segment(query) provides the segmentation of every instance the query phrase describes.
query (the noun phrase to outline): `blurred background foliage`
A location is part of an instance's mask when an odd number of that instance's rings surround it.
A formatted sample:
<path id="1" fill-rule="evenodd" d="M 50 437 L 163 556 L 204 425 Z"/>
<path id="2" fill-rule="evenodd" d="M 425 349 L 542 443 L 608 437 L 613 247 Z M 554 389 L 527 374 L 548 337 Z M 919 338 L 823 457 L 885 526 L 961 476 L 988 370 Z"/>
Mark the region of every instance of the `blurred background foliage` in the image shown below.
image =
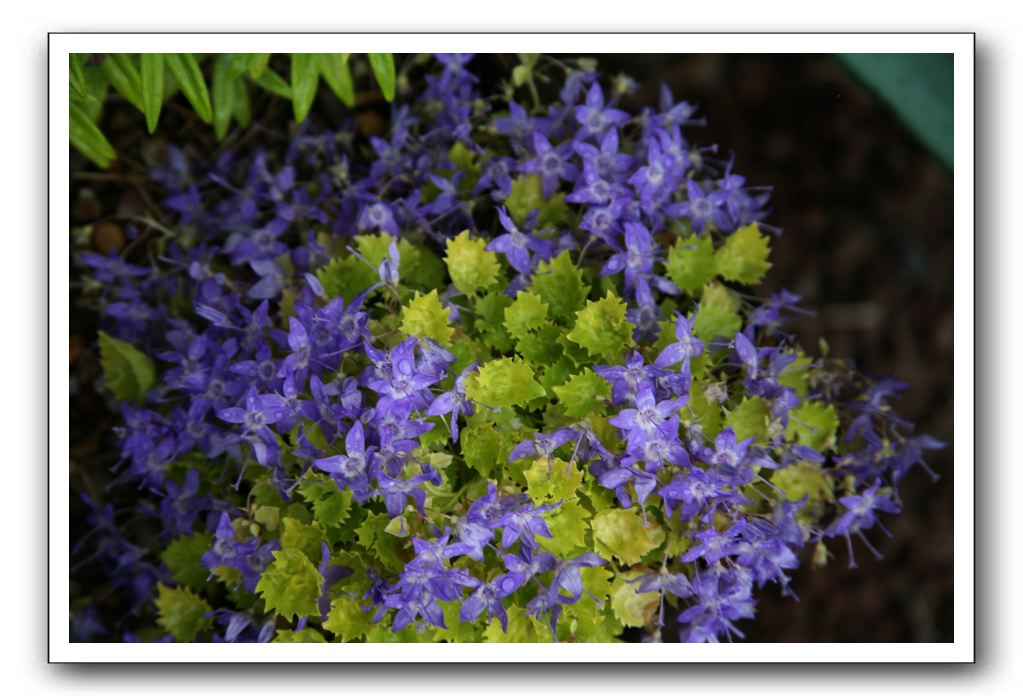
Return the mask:
<path id="1" fill-rule="evenodd" d="M 308 116 L 321 80 L 349 109 L 355 106 L 356 90 L 350 53 L 324 54 L 291 53 L 287 55 L 288 70 L 283 76 L 271 67 L 271 53 L 235 54 L 73 54 L 69 55 L 70 144 L 100 168 L 107 168 L 118 154 L 98 124 L 104 103 L 111 92 L 144 113 L 148 134 L 156 130 L 164 103 L 180 92 L 202 122 L 211 125 L 218 141 L 223 139 L 232 123 L 246 129 L 252 123 L 251 90 L 264 90 L 292 102 L 294 120 L 300 123 Z M 364 57 L 384 99 L 392 101 L 395 93 L 396 75 L 393 54 L 375 53 Z"/>

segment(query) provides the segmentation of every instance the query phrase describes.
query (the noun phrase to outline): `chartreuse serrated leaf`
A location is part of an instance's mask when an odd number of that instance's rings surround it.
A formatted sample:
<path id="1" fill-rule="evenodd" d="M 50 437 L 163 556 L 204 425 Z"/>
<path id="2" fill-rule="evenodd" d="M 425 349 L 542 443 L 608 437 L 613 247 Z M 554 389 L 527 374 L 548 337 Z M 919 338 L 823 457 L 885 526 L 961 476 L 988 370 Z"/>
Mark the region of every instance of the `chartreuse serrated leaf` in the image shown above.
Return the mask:
<path id="1" fill-rule="evenodd" d="M 741 327 L 742 321 L 739 315 L 737 303 L 727 289 L 719 283 L 713 282 L 704 287 L 693 327 L 694 332 L 698 338 L 706 342 L 719 337 L 732 337 Z"/>
<path id="2" fill-rule="evenodd" d="M 786 439 L 793 440 L 822 452 L 834 448 L 839 420 L 834 404 L 824 404 L 813 401 L 804 401 L 791 411 L 788 426 L 786 432 Z"/>
<path id="3" fill-rule="evenodd" d="M 805 397 L 808 392 L 808 386 L 810 371 L 808 367 L 812 364 L 812 360 L 807 356 L 800 353 L 799 357 L 792 363 L 782 371 L 777 380 L 779 384 L 793 389 L 799 397 Z"/>
<path id="4" fill-rule="evenodd" d="M 645 574 L 641 571 L 634 571 L 630 570 L 617 575 L 612 584 L 611 604 L 615 615 L 623 626 L 642 627 L 648 624 L 657 610 L 660 599 L 660 592 L 652 592 L 636 593 L 640 582 L 633 582 Z"/>
<path id="5" fill-rule="evenodd" d="M 324 539 L 323 531 L 316 522 L 308 524 L 291 517 L 284 517 L 283 522 L 283 529 L 280 539 L 281 549 L 295 549 L 305 554 L 314 565 L 319 565 L 322 555 L 321 543 Z"/>
<path id="6" fill-rule="evenodd" d="M 204 616 L 212 610 L 207 602 L 185 588 L 171 588 L 161 583 L 158 586 L 158 595 L 155 601 L 159 615 L 157 621 L 160 626 L 174 637 L 177 642 L 192 642 L 197 635 L 209 629 L 212 625 L 213 618 Z"/>
<path id="7" fill-rule="evenodd" d="M 583 473 L 576 464 L 556 458 L 549 460 L 544 456 L 535 460 L 530 468 L 525 470 L 524 474 L 527 481 L 527 492 L 536 504 L 541 504 L 564 499 L 573 499 L 579 494 Z"/>
<path id="8" fill-rule="evenodd" d="M 302 551 L 294 548 L 284 548 L 273 552 L 273 560 L 262 576 L 255 590 L 264 600 L 268 611 L 273 611 L 290 621 L 297 616 L 319 616 L 319 610 L 317 604 L 323 579 L 316 567 Z"/>
<path id="9" fill-rule="evenodd" d="M 587 368 L 570 378 L 568 382 L 553 389 L 567 417 L 578 419 L 583 418 L 593 413 L 602 414 L 605 410 L 606 402 L 610 397 L 610 385 L 603 379 Z"/>
<path id="10" fill-rule="evenodd" d="M 488 288 L 496 283 L 500 269 L 497 256 L 494 252 L 486 250 L 486 241 L 482 239 L 472 239 L 467 229 L 453 239 L 447 240 L 445 260 L 449 274 L 455 287 L 465 295 L 473 295 L 480 291 Z"/>
<path id="11" fill-rule="evenodd" d="M 738 440 L 743 440 L 750 437 L 755 437 L 757 443 L 763 443 L 770 417 L 769 406 L 759 397 L 744 398 L 739 405 L 725 416 L 725 426 L 731 426 Z"/>
<path id="12" fill-rule="evenodd" d="M 562 355 L 556 360 L 543 365 L 542 372 L 539 380 L 541 384 L 548 393 L 552 392 L 555 387 L 565 384 L 571 376 L 575 368 L 574 363 L 569 359 Z M 560 342 L 556 345 L 561 346 Z"/>
<path id="13" fill-rule="evenodd" d="M 354 85 L 349 64 L 350 53 L 336 53 L 334 54 L 318 54 L 321 74 L 334 94 L 349 108 L 354 107 L 355 103 L 355 96 Z"/>
<path id="14" fill-rule="evenodd" d="M 594 551 L 603 558 L 611 560 L 612 556 L 618 558 L 622 563 L 629 565 L 639 562 L 644 555 L 660 546 L 664 542 L 665 536 L 663 529 L 654 521 L 645 526 L 636 507 L 626 510 L 621 508 L 602 511 L 593 517 L 591 525 L 593 531 Z"/>
<path id="15" fill-rule="evenodd" d="M 549 307 L 539 296 L 531 292 L 519 291 L 515 299 L 504 311 L 504 325 L 511 336 L 520 339 L 539 329 L 546 324 Z"/>
<path id="16" fill-rule="evenodd" d="M 193 534 L 180 536 L 169 544 L 160 554 L 160 559 L 168 568 L 175 583 L 188 586 L 198 590 L 206 587 L 209 571 L 201 565 L 201 557 L 211 547 L 212 535 L 208 532 L 201 532 Z"/>
<path id="17" fill-rule="evenodd" d="M 715 261 L 718 271 L 725 279 L 747 284 L 757 284 L 772 265 L 768 260 L 770 253 L 769 239 L 759 231 L 759 226 L 755 222 L 739 229 L 727 237 L 724 243 L 715 253 Z"/>
<path id="18" fill-rule="evenodd" d="M 427 626 L 421 631 L 415 624 L 411 624 L 398 632 L 394 632 L 389 621 L 382 621 L 373 626 L 369 631 L 366 638 L 366 642 L 371 643 L 429 643 L 434 642 L 435 628 Z"/>
<path id="19" fill-rule="evenodd" d="M 399 269 L 402 285 L 429 290 L 443 286 L 445 279 L 445 266 L 443 261 L 429 249 L 419 244 L 415 244 L 403 238 L 398 241 L 398 247 L 400 258 Z M 375 263 L 377 265 L 384 258 L 383 254 Z"/>
<path id="20" fill-rule="evenodd" d="M 591 513 L 585 509 L 575 500 L 564 501 L 558 508 L 544 514 L 551 535 L 549 539 L 538 535 L 537 540 L 543 548 L 559 556 L 570 557 L 587 551 L 586 532 L 589 527 L 588 523 L 591 518 Z"/>
<path id="21" fill-rule="evenodd" d="M 788 500 L 797 501 L 807 496 L 810 501 L 823 502 L 834 502 L 834 479 L 821 470 L 803 465 L 797 464 L 773 471 L 770 479 L 771 483 L 783 492 Z"/>
<path id="22" fill-rule="evenodd" d="M 707 400 L 706 391 L 709 383 L 694 379 L 690 387 L 690 396 L 687 406 L 693 413 L 693 419 L 705 436 L 712 439 L 716 437 L 724 427 L 723 422 L 724 413 L 722 407 L 717 403 Z M 685 415 L 682 420 L 686 420 Z"/>
<path id="23" fill-rule="evenodd" d="M 100 360 L 107 386 L 119 400 L 141 401 L 155 383 L 156 379 L 155 367 L 151 359 L 129 343 L 114 338 L 103 332 L 99 332 Z"/>
<path id="24" fill-rule="evenodd" d="M 395 95 L 396 75 L 394 59 L 392 53 L 369 53 L 367 56 L 373 73 L 380 88 L 382 93 L 387 101 L 392 101 Z"/>
<path id="25" fill-rule="evenodd" d="M 186 53 L 165 54 L 165 63 L 187 99 L 193 107 L 200 119 L 207 123 L 212 123 L 212 109 L 209 93 L 200 67 L 194 55 Z"/>
<path id="26" fill-rule="evenodd" d="M 467 465 L 478 472 L 484 478 L 488 477 L 496 464 L 502 463 L 502 436 L 494 427 L 492 423 L 486 422 L 475 422 L 463 429 L 460 444 L 463 457 Z"/>
<path id="27" fill-rule="evenodd" d="M 582 271 L 572 262 L 567 249 L 549 262 L 538 262 L 529 290 L 539 296 L 550 308 L 552 315 L 557 318 L 568 319 L 581 307 L 589 291 L 589 286 L 583 283 Z"/>
<path id="28" fill-rule="evenodd" d="M 516 605 L 508 605 L 506 609 L 508 620 L 507 633 L 503 630 L 500 621 L 493 617 L 484 632 L 484 640 L 488 642 L 505 643 L 518 643 L 553 642 L 550 629 L 525 612 L 523 608 Z"/>
<path id="29" fill-rule="evenodd" d="M 231 119 L 236 111 L 235 100 L 238 94 L 234 84 L 242 82 L 239 77 L 230 75 L 230 54 L 219 54 L 214 61 L 212 84 L 212 102 L 214 133 L 217 139 L 221 140 L 226 135 Z"/>
<path id="30" fill-rule="evenodd" d="M 440 302 L 437 290 L 433 289 L 427 295 L 422 295 L 418 291 L 404 308 L 402 314 L 401 331 L 411 336 L 430 339 L 444 346 L 450 346 L 454 330 L 449 323 L 450 313 Z"/>
<path id="31" fill-rule="evenodd" d="M 348 517 L 352 499 L 352 493 L 350 489 L 340 490 L 334 482 L 327 480 L 307 480 L 299 484 L 299 491 L 303 498 L 312 505 L 314 518 L 319 525 L 325 529 L 341 524 Z"/>
<path id="32" fill-rule="evenodd" d="M 669 249 L 665 265 L 666 276 L 682 290 L 691 295 L 697 294 L 717 273 L 716 261 L 713 242 L 709 235 L 701 237 L 692 236 L 677 239 L 673 247 Z"/>
<path id="33" fill-rule="evenodd" d="M 461 622 L 460 617 L 461 602 L 457 601 L 450 602 L 437 602 L 443 609 L 445 623 L 448 628 L 436 628 L 433 637 L 435 641 L 441 641 L 453 643 L 471 643 L 480 642 L 483 635 L 482 621 L 475 623 Z"/>
<path id="34" fill-rule="evenodd" d="M 325 637 L 319 632 L 311 627 L 307 627 L 297 631 L 282 629 L 278 629 L 274 638 L 271 642 L 276 643 L 327 643 Z"/>
<path id="35" fill-rule="evenodd" d="M 382 513 L 369 513 L 366 518 L 356 531 L 358 544 L 373 554 L 386 568 L 395 571 L 399 570 L 405 565 L 398 551 L 401 540 L 385 531 L 390 521 L 389 515 Z"/>
<path id="36" fill-rule="evenodd" d="M 104 56 L 100 69 L 112 88 L 130 103 L 141 111 L 145 111 L 142 95 L 142 85 L 136 56 L 122 53 L 111 53 Z"/>
<path id="37" fill-rule="evenodd" d="M 316 93 L 320 72 L 320 62 L 316 54 L 302 53 L 292 53 L 291 58 L 290 71 L 293 113 L 298 124 L 304 121 L 312 105 Z"/>
<path id="38" fill-rule="evenodd" d="M 538 210 L 537 225 L 540 229 L 557 225 L 568 219 L 570 212 L 564 201 L 565 194 L 561 192 L 556 193 L 548 200 L 543 197 L 541 176 L 537 174 L 526 174 L 513 179 L 511 187 L 511 193 L 505 202 L 508 212 L 516 223 L 521 225 L 533 210 Z"/>
<path id="39" fill-rule="evenodd" d="M 538 329 L 535 333 L 528 333 L 516 341 L 516 349 L 528 363 L 535 365 L 550 365 L 558 361 L 563 355 L 563 347 L 559 340 L 564 332 L 559 326 L 552 324 L 547 324 Z"/>
<path id="40" fill-rule="evenodd" d="M 95 164 L 101 168 L 107 168 L 116 157 L 116 153 L 111 144 L 95 124 L 92 119 L 80 105 L 73 101 L 70 105 L 69 138 L 71 145 Z"/>
<path id="41" fill-rule="evenodd" d="M 343 297 L 347 303 L 374 284 L 378 278 L 376 272 L 360 259 L 353 255 L 333 258 L 325 267 L 317 270 L 316 275 L 329 298 Z"/>
<path id="42" fill-rule="evenodd" d="M 365 638 L 372 627 L 372 613 L 363 611 L 360 604 L 360 600 L 353 596 L 342 595 L 332 600 L 327 619 L 323 622 L 323 627 L 335 635 L 338 640 L 346 642 Z"/>
<path id="43" fill-rule="evenodd" d="M 527 363 L 515 358 L 502 358 L 484 363 L 475 374 L 470 376 L 466 382 L 466 393 L 469 399 L 492 408 L 519 405 L 523 405 L 532 400 L 544 396 L 544 389 L 535 381 L 533 370 Z"/>
<path id="44" fill-rule="evenodd" d="M 140 57 L 140 74 L 141 96 L 148 132 L 153 133 L 158 122 L 164 95 L 164 72 L 163 55 L 158 53 L 142 53 Z"/>
<path id="45" fill-rule="evenodd" d="M 510 350 L 516 345 L 504 324 L 504 311 L 511 303 L 511 298 L 499 291 L 493 290 L 476 300 L 474 307 L 476 314 L 473 318 L 473 325 L 480 336 L 495 352 L 502 353 Z"/>
<path id="46" fill-rule="evenodd" d="M 602 359 L 611 364 L 619 363 L 632 342 L 633 324 L 626 319 L 627 305 L 619 298 L 609 291 L 602 300 L 588 302 L 584 308 L 578 312 L 575 326 L 567 336 L 570 340 L 585 348 L 588 353 L 596 359 Z"/>

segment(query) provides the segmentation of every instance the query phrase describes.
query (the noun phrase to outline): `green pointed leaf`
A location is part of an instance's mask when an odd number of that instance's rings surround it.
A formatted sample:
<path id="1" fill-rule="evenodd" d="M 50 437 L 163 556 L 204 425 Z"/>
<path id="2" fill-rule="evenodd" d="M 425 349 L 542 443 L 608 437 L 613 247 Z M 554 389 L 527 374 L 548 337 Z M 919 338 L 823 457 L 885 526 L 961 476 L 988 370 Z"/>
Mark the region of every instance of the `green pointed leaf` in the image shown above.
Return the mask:
<path id="1" fill-rule="evenodd" d="M 320 73 L 320 63 L 316 54 L 300 53 L 292 53 L 291 58 L 291 80 L 292 102 L 295 119 L 298 123 L 302 123 L 308 115 L 315 97 Z"/>
<path id="2" fill-rule="evenodd" d="M 436 288 L 426 295 L 422 295 L 417 291 L 414 296 L 404 308 L 402 314 L 401 330 L 408 335 L 420 338 L 427 338 L 445 346 L 450 346 L 454 330 L 450 324 L 450 311 L 441 304 Z"/>
<path id="3" fill-rule="evenodd" d="M 272 70 L 268 68 L 254 76 L 250 74 L 250 79 L 261 88 L 272 93 L 289 100 L 292 99 L 292 90 L 288 83 L 279 75 Z"/>
<path id="4" fill-rule="evenodd" d="M 567 417 L 576 419 L 580 419 L 592 414 L 603 414 L 606 408 L 606 404 L 610 397 L 610 385 L 602 378 L 589 369 L 585 369 L 580 373 L 572 376 L 569 381 L 561 386 L 554 387 L 554 391 Z"/>
<path id="5" fill-rule="evenodd" d="M 100 360 L 107 386 L 118 399 L 140 401 L 156 382 L 156 374 L 154 364 L 150 358 L 130 344 L 111 337 L 103 332 L 99 332 Z"/>
<path id="6" fill-rule="evenodd" d="M 165 62 L 172 75 L 201 120 L 206 123 L 212 123 L 212 109 L 209 93 L 200 67 L 194 55 L 186 53 L 177 53 L 173 54 L 165 54 Z"/>
<path id="7" fill-rule="evenodd" d="M 600 512 L 593 519 L 591 525 L 593 531 L 594 549 L 598 555 L 608 560 L 617 557 L 623 564 L 630 565 L 639 562 L 644 555 L 655 549 L 663 543 L 665 538 L 664 530 L 654 521 L 645 526 L 637 509 L 633 508 L 627 510 L 618 508 Z"/>
<path id="8" fill-rule="evenodd" d="M 340 53 L 336 54 L 319 54 L 320 72 L 329 87 L 334 93 L 347 107 L 351 108 L 355 106 L 355 95 L 354 84 L 349 64 L 349 53 Z"/>
<path id="9" fill-rule="evenodd" d="M 106 54 L 100 67 L 110 86 L 130 103 L 141 111 L 145 111 L 143 102 L 141 78 L 135 57 L 121 53 Z"/>
<path id="10" fill-rule="evenodd" d="M 389 53 L 369 53 L 367 56 L 373 73 L 380 88 L 382 93 L 387 101 L 392 101 L 395 95 L 396 73 L 393 54 Z"/>
<path id="11" fill-rule="evenodd" d="M 273 552 L 273 560 L 262 576 L 255 590 L 264 600 L 268 611 L 274 611 L 286 619 L 291 620 L 297 616 L 319 616 L 318 601 L 323 580 L 316 567 L 302 551 L 292 548 L 284 548 Z"/>
<path id="12" fill-rule="evenodd" d="M 69 55 L 69 80 L 70 96 L 75 99 L 84 99 L 88 97 L 88 91 L 84 74 L 84 63 L 88 54 L 75 54 L 73 53 Z"/>
<path id="13" fill-rule="evenodd" d="M 213 618 L 203 616 L 212 610 L 208 603 L 185 588 L 171 588 L 161 583 L 158 586 L 158 595 L 155 601 L 158 612 L 157 623 L 179 642 L 185 643 L 194 641 L 197 635 L 212 627 Z"/>
<path id="14" fill-rule="evenodd" d="M 453 239 L 447 240 L 445 262 L 452 282 L 459 291 L 466 295 L 473 295 L 495 284 L 500 270 L 497 255 L 493 252 L 486 250 L 487 242 L 480 238 L 472 239 L 467 229 Z"/>
<path id="15" fill-rule="evenodd" d="M 229 73 L 232 77 L 238 77 L 245 73 L 254 79 L 260 77 L 268 65 L 271 54 L 267 53 L 238 53 L 236 54 L 230 54 Z"/>
<path id="16" fill-rule="evenodd" d="M 180 585 L 186 585 L 194 589 L 201 590 L 206 586 L 209 571 L 201 565 L 201 558 L 204 553 L 209 550 L 212 540 L 212 535 L 208 532 L 201 532 L 193 534 L 180 536 L 169 544 L 160 554 L 161 561 L 168 567 L 175 582 Z"/>
<path id="17" fill-rule="evenodd" d="M 226 134 L 232 117 L 236 111 L 235 100 L 237 96 L 236 84 L 243 84 L 240 77 L 230 75 L 230 57 L 227 53 L 216 56 L 214 63 L 212 82 L 212 103 L 214 132 L 217 139 L 221 140 Z"/>
<path id="18" fill-rule="evenodd" d="M 752 223 L 739 229 L 729 236 L 715 254 L 715 261 L 718 272 L 726 279 L 749 285 L 758 283 L 772 264 L 767 260 L 770 254 L 770 247 L 768 237 L 760 232 L 757 223 Z"/>
<path id="19" fill-rule="evenodd" d="M 91 161 L 101 168 L 107 168 L 116 157 L 116 153 L 112 146 L 90 117 L 79 105 L 72 103 L 70 107 L 70 139 L 70 143 Z"/>
<path id="20" fill-rule="evenodd" d="M 544 389 L 535 381 L 533 371 L 527 363 L 514 358 L 503 358 L 483 363 L 476 374 L 470 376 L 466 382 L 466 394 L 471 400 L 493 408 L 518 405 L 523 405 L 534 399 L 544 396 Z"/>
<path id="21" fill-rule="evenodd" d="M 157 125 L 163 101 L 164 83 L 163 54 L 142 53 L 140 57 L 141 96 L 148 132 L 153 133 Z"/>
<path id="22" fill-rule="evenodd" d="M 709 235 L 701 237 L 692 236 L 678 239 L 674 245 L 668 252 L 665 267 L 667 277 L 682 290 L 690 295 L 696 295 L 717 273 L 713 242 Z"/>
<path id="23" fill-rule="evenodd" d="M 231 100 L 233 107 L 232 116 L 238 125 L 242 128 L 248 128 L 252 121 L 251 108 L 249 93 L 244 80 L 238 79 L 234 79 L 229 82 L 233 93 Z"/>
<path id="24" fill-rule="evenodd" d="M 583 283 L 581 270 L 574 265 L 567 249 L 549 262 L 539 262 L 529 290 L 539 296 L 549 307 L 553 316 L 560 319 L 569 319 L 582 305 L 589 291 L 589 286 Z"/>
<path id="25" fill-rule="evenodd" d="M 626 319 L 627 306 L 622 300 L 608 291 L 604 298 L 598 301 L 588 301 L 584 309 L 578 311 L 575 327 L 568 335 L 568 339 L 583 347 L 594 359 L 599 358 L 611 364 L 619 363 L 632 342 L 633 324 Z"/>

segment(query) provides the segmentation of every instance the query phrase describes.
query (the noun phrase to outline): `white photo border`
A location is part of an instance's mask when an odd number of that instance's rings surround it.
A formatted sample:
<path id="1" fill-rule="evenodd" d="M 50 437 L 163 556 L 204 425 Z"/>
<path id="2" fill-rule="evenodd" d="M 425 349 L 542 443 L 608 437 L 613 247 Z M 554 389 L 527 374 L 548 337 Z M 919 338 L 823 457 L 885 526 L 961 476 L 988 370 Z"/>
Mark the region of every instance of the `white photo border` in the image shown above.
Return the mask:
<path id="1" fill-rule="evenodd" d="M 329 663 L 401 662 L 406 663 L 528 662 L 603 663 L 969 663 L 975 661 L 975 612 L 974 273 L 975 265 L 974 102 L 975 98 L 974 35 L 969 33 L 587 33 L 482 33 L 234 34 L 204 33 L 73 34 L 49 34 L 49 446 L 48 645 L 50 662 L 148 663 L 171 662 L 204 663 L 324 662 Z M 881 643 L 836 644 L 820 643 L 782 644 L 744 643 L 696 645 L 664 644 L 199 644 L 95 644 L 69 641 L 69 433 L 61 427 L 70 417 L 69 377 L 64 351 L 53 348 L 71 325 L 67 281 L 70 269 L 68 147 L 68 53 L 113 52 L 285 52 L 388 51 L 396 53 L 432 52 L 437 50 L 469 52 L 676 53 L 681 45 L 690 53 L 954 53 L 954 395 L 955 486 L 954 491 L 954 642 L 933 644 Z"/>

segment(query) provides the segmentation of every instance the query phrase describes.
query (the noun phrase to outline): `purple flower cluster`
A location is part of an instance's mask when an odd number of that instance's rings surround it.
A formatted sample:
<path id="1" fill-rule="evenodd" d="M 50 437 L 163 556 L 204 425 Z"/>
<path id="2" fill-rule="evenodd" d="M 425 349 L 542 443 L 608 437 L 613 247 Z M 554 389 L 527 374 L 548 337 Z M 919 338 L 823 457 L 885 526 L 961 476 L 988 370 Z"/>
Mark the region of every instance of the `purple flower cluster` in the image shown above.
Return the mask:
<path id="1" fill-rule="evenodd" d="M 79 258 L 99 283 L 104 330 L 158 360 L 160 379 L 141 404 L 121 402 L 121 471 L 110 488 L 132 483 L 157 497 L 147 514 L 160 522 L 163 541 L 203 528 L 213 536 L 200 564 L 212 574 L 227 567 L 251 593 L 281 544 L 243 531 L 252 514 L 244 496 L 258 483 L 288 506 L 311 475 L 328 480 L 360 506 L 384 511 L 412 540 L 398 572 L 371 567 L 372 585 L 361 594 L 376 622 L 391 616 L 391 627 L 446 627 L 443 603 L 457 602 L 461 622 L 495 619 L 507 630 L 509 602 L 525 602 L 525 613 L 547 624 L 555 638 L 563 609 L 585 595 L 580 571 L 608 562 L 592 552 L 561 558 L 541 545 L 553 536 L 545 518 L 563 503 L 539 504 L 507 484 L 481 486 L 444 528 L 427 502 L 448 477 L 430 462 L 427 438 L 463 453 L 466 421 L 488 410 L 467 395 L 480 363 L 502 351 L 475 343 L 445 343 L 404 335 L 391 319 L 412 290 L 435 291 L 457 332 L 468 331 L 464 303 L 453 287 L 435 287 L 404 268 L 416 260 L 399 251 L 399 238 L 440 250 L 466 228 L 502 260 L 509 299 L 538 279 L 538 266 L 567 251 L 580 263 L 591 260 L 593 278 L 618 288 L 638 345 L 621 364 L 592 366 L 610 388 L 608 427 L 618 435 L 620 448 L 601 441 L 590 422 L 548 422 L 525 411 L 509 459 L 548 459 L 565 450 L 625 509 L 638 507 L 644 520 L 683 530 L 687 548 L 642 566 L 636 592 L 660 592 L 657 628 L 664 627 L 666 605 L 675 606 L 683 640 L 715 640 L 742 635 L 735 623 L 754 615 L 754 589 L 773 581 L 785 589 L 801 548 L 812 538 L 859 535 L 879 524 L 876 514 L 897 512 L 891 488 L 939 442 L 912 432 L 886 403 L 903 385 L 854 379 L 797 392 L 792 372 L 813 369 L 783 329 L 799 298 L 785 292 L 756 307 L 736 334 L 701 341 L 694 328 L 704 309 L 677 304 L 684 293 L 665 274 L 666 248 L 680 228 L 719 240 L 768 215 L 769 189 L 751 187 L 712 149 L 692 146 L 681 128 L 700 125 L 693 106 L 662 91 L 660 107 L 629 116 L 589 69 L 568 70 L 558 100 L 528 108 L 512 100 L 492 112 L 468 66 L 472 55 L 443 55 L 415 102 L 394 107 L 389 134 L 356 142 L 350 121 L 320 133 L 305 125 L 281 147 L 223 151 L 213 161 L 171 146 L 152 171 L 177 234 L 161 242 L 155 264 L 84 252 Z M 112 560 L 111 582 L 132 592 L 138 614 L 169 573 L 122 534 L 111 509 L 90 501 L 95 552 L 82 561 Z M 785 499 L 769 472 L 806 468 L 849 493 L 837 499 L 844 510 L 828 524 L 800 516 L 815 501 Z M 856 413 L 837 454 L 792 438 L 791 428 L 806 427 L 793 411 L 826 398 Z M 317 274 L 366 232 L 393 236 L 381 261 L 348 255 L 372 280 L 352 293 L 328 292 Z M 739 437 L 738 422 L 708 435 L 693 393 L 699 385 L 701 402 L 737 404 L 739 395 L 764 404 L 756 436 Z M 214 641 L 269 640 L 271 628 L 253 610 L 216 609 Z M 540 205 L 518 216 L 517 187 L 526 176 L 539 176 Z M 332 547 L 324 540 L 319 569 L 325 581 L 319 612 L 329 609 Z M 574 222 L 547 223 L 541 209 L 556 202 L 569 207 Z M 674 339 L 650 349 L 673 313 Z M 721 381 L 703 387 L 712 362 Z M 101 633 L 86 621 L 83 636 Z"/>

